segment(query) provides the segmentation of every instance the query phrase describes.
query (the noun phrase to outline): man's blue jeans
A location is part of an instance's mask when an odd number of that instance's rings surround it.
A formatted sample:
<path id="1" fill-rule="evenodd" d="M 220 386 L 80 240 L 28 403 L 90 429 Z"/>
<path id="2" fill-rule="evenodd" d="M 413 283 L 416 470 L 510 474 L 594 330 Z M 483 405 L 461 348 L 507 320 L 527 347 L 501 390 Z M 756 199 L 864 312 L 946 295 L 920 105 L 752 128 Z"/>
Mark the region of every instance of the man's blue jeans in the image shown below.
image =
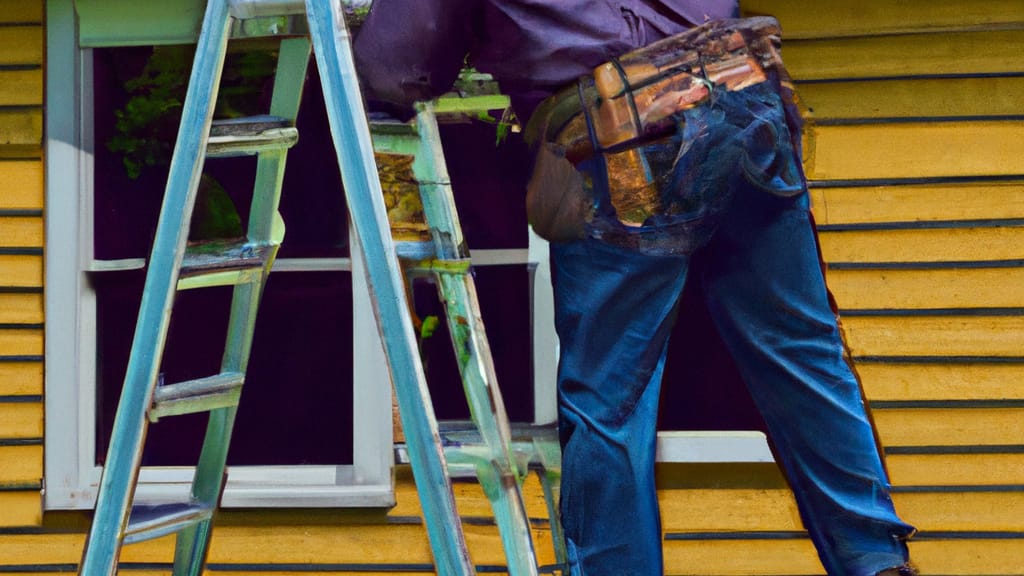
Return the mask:
<path id="1" fill-rule="evenodd" d="M 687 277 L 699 275 L 709 312 L 763 416 L 798 503 L 801 515 L 828 573 L 834 576 L 874 576 L 878 571 L 903 564 L 908 556 L 904 539 L 914 531 L 894 513 L 887 480 L 858 383 L 844 358 L 844 349 L 824 283 L 806 193 L 788 197 L 773 195 L 751 185 L 738 185 L 728 214 L 704 251 L 700 268 L 691 267 L 689 256 L 647 254 L 591 238 L 552 246 L 557 330 L 561 348 L 558 398 L 563 456 L 561 510 L 574 575 L 653 576 L 663 574 L 661 528 L 654 482 L 656 416 L 668 338 L 676 317 L 679 298 Z"/>

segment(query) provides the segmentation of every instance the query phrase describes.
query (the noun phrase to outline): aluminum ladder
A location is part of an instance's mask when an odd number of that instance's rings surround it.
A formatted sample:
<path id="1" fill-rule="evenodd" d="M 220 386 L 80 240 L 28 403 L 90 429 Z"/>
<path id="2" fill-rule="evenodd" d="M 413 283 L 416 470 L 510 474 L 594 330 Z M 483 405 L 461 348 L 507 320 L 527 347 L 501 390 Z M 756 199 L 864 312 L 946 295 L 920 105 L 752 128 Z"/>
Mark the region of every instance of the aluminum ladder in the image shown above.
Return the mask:
<path id="1" fill-rule="evenodd" d="M 283 40 L 269 116 L 219 123 L 212 118 L 231 25 L 273 16 L 305 14 L 324 92 L 330 126 L 351 218 L 362 253 L 406 436 L 409 459 L 418 489 L 438 575 L 474 574 L 452 492 L 448 457 L 474 468 L 494 506 L 511 575 L 537 574 L 537 563 L 519 485 L 527 465 L 516 451 L 493 374 L 464 246 L 438 148 L 416 150 L 425 185 L 424 202 L 433 235 L 432 256 L 425 258 L 441 284 L 473 418 L 482 441 L 457 450 L 443 446 L 425 380 L 395 244 L 391 237 L 375 163 L 370 132 L 355 75 L 350 40 L 339 0 L 308 0 L 304 3 L 276 0 L 208 0 L 146 277 L 134 340 L 102 477 L 94 517 L 78 572 L 85 576 L 115 575 L 122 545 L 176 533 L 173 574 L 196 576 L 203 570 L 211 536 L 212 518 L 224 485 L 227 450 L 246 370 L 260 295 L 285 229 L 277 211 L 287 150 L 298 138 L 294 125 L 311 44 L 305 37 Z M 234 285 L 229 326 L 220 374 L 157 387 L 158 373 L 176 290 Z M 187 502 L 146 506 L 133 501 L 148 422 L 162 417 L 208 411 L 209 423 Z M 242 242 L 188 247 L 188 227 L 205 158 L 257 153 L 257 172 L 247 236 Z M 421 143 L 438 138 L 429 103 L 420 107 L 416 128 Z M 542 461 L 552 459 L 549 442 L 533 452 Z"/>

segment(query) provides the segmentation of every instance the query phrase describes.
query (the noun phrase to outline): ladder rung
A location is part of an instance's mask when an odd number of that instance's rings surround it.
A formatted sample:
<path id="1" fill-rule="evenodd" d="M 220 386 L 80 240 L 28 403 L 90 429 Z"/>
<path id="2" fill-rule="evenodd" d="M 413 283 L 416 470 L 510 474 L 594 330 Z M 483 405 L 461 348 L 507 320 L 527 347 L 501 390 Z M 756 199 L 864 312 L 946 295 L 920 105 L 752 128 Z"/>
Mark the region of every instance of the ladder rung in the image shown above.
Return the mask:
<path id="1" fill-rule="evenodd" d="M 447 444 L 479 444 L 482 440 L 479 430 L 472 421 L 462 420 L 445 420 L 438 423 L 440 436 Z M 510 423 L 511 439 L 515 442 L 531 442 L 539 439 L 557 441 L 558 437 L 557 427 L 553 424 Z"/>
<path id="2" fill-rule="evenodd" d="M 425 260 L 434 257 L 435 251 L 432 241 L 395 241 L 395 249 L 399 258 L 413 260 Z"/>
<path id="3" fill-rule="evenodd" d="M 230 240 L 216 240 L 193 243 L 187 247 L 179 277 L 178 290 L 200 287 L 230 285 L 251 282 L 260 278 L 271 252 L 272 246 L 251 243 L 243 238 Z"/>
<path id="4" fill-rule="evenodd" d="M 229 0 L 230 14 L 236 18 L 244 19 L 305 13 L 305 3 L 301 0 Z"/>
<path id="5" fill-rule="evenodd" d="M 223 120 L 218 120 L 212 123 L 207 149 L 207 156 L 216 158 L 249 155 L 264 151 L 286 149 L 294 145 L 298 140 L 298 131 L 288 120 L 274 116 L 262 115 L 257 116 Z"/>
<path id="6" fill-rule="evenodd" d="M 135 543 L 168 535 L 211 518 L 214 510 L 212 506 L 197 502 L 151 505 L 141 505 L 133 507 L 124 539 L 125 544 Z"/>
<path id="7" fill-rule="evenodd" d="M 493 456 L 490 448 L 484 446 L 480 432 L 471 421 L 443 421 L 438 424 L 448 466 L 449 477 L 458 478 L 470 478 L 476 476 L 476 466 L 482 463 L 490 462 Z M 540 425 L 513 423 L 511 427 L 512 440 L 510 448 L 520 465 L 524 467 L 545 467 L 549 464 L 545 444 L 553 445 L 557 451 L 558 435 L 555 425 Z M 396 464 L 408 464 L 408 454 L 400 443 L 396 448 L 395 454 Z"/>
<path id="8" fill-rule="evenodd" d="M 242 372 L 226 372 L 212 376 L 158 387 L 154 391 L 153 403 L 148 413 L 149 419 L 155 423 L 160 417 L 201 412 L 237 405 L 245 376 Z"/>

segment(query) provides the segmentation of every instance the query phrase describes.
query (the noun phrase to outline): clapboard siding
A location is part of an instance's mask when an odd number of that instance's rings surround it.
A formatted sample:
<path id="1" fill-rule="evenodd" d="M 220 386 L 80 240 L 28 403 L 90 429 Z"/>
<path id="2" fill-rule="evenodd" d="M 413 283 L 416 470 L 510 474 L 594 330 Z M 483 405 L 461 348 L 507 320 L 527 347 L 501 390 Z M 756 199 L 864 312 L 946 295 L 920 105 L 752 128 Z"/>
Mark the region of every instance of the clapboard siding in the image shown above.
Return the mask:
<path id="1" fill-rule="evenodd" d="M 853 120 L 870 121 L 895 119 L 992 117 L 1019 116 L 1024 108 L 1024 76 L 985 77 L 891 79 L 832 82 L 805 82 L 800 85 L 800 95 L 813 105 L 809 112 L 815 121 L 822 124 Z"/>
<path id="2" fill-rule="evenodd" d="M 0 0 L 0 24 L 23 23 L 40 24 L 43 20 L 44 7 L 43 2 L 19 0 Z"/>
<path id="3" fill-rule="evenodd" d="M 892 481 L 898 485 L 929 486 L 955 485 L 960 486 L 1009 485 L 1024 486 L 1024 453 L 971 453 L 970 451 L 942 453 L 914 453 L 910 450 L 896 451 L 890 450 L 886 460 Z"/>
<path id="4" fill-rule="evenodd" d="M 0 249 L 0 286 L 18 288 L 37 288 L 42 286 L 43 276 L 43 258 L 40 250 L 39 254 L 5 253 Z"/>
<path id="5" fill-rule="evenodd" d="M 847 38 L 832 38 L 786 41 L 783 47 L 783 56 L 787 66 L 795 79 L 802 82 L 878 78 L 932 77 L 938 75 L 990 75 L 1017 74 L 1021 72 L 1020 54 L 1024 52 L 1024 29 L 889 35 L 871 35 Z"/>
<path id="6" fill-rule="evenodd" d="M 5 70 L 0 69 L 0 106 L 37 106 L 42 104 L 43 73 L 41 69 L 19 70 L 21 69 Z"/>
<path id="7" fill-rule="evenodd" d="M 0 108 L 0 146 L 17 146 L 22 148 L 39 145 L 42 137 L 42 109 L 27 107 L 11 107 L 9 108 Z"/>
<path id="8" fill-rule="evenodd" d="M 37 324 L 43 322 L 43 296 L 41 292 L 29 292 L 25 293 L 13 292 L 0 292 L 0 324 Z M 2 377 L 2 371 L 0 371 L 0 377 Z"/>
<path id="9" fill-rule="evenodd" d="M 959 0 L 902 0 L 898 2 L 851 0 L 830 0 L 826 6 L 818 0 L 741 0 L 741 7 L 746 15 L 775 15 L 783 25 L 785 38 L 828 38 L 905 33 L 931 32 L 971 29 L 996 29 L 1009 26 L 1019 26 L 1024 5 L 1020 0 L 990 0 L 966 2 Z"/>
<path id="10" fill-rule="evenodd" d="M 38 213 L 18 213 L 11 215 L 7 215 L 0 210 L 0 247 L 42 247 L 44 238 L 44 233 L 42 215 Z"/>
<path id="11" fill-rule="evenodd" d="M 988 357 L 1019 358 L 1024 347 L 1024 318 L 1016 312 L 1011 315 L 927 315 L 921 316 L 899 315 L 846 315 L 843 321 L 850 350 L 855 357 L 909 356 L 914 357 Z"/>
<path id="12" fill-rule="evenodd" d="M 998 181 L 985 180 L 938 183 L 934 184 L 902 184 L 830 187 L 821 182 L 811 192 L 816 219 L 819 225 L 898 223 L 956 221 L 1004 221 L 1010 219 L 1024 219 L 1024 180 Z M 1020 91 L 1024 95 L 1024 85 Z"/>
<path id="13" fill-rule="evenodd" d="M 43 1 L 0 0 L 0 527 L 41 525 L 42 521 L 43 435 L 43 288 L 44 198 L 42 150 L 43 126 Z M 0 554 L 0 562 L 7 563 L 13 558 Z"/>
<path id="14" fill-rule="evenodd" d="M 829 286 L 844 309 L 873 310 L 983 308 L 1024 308 L 1024 292 L 1018 288 L 1024 285 L 1024 270 L 1016 268 L 862 269 L 840 269 L 831 270 L 829 274 Z"/>
<path id="15" fill-rule="evenodd" d="M 1024 235 L 1024 0 L 991 0 L 976 2 L 909 0 L 902 2 L 836 0 L 825 9 L 810 0 L 743 0 L 745 11 L 778 15 L 784 29 L 783 54 L 809 116 L 805 138 L 805 162 L 828 280 L 843 317 L 844 333 L 887 456 L 897 510 L 921 531 L 911 543 L 912 556 L 926 574 L 999 575 L 1024 574 L 1024 385 Z M 805 541 L 767 539 L 757 547 L 759 558 L 745 566 L 723 565 L 712 574 L 821 574 Z M 666 548 L 687 552 L 691 560 L 714 562 L 715 553 L 703 546 L 716 537 L 713 531 L 706 540 L 685 539 Z M 746 553 L 731 539 L 718 537 L 719 555 Z M 772 535 L 784 538 L 787 528 L 781 522 Z"/>
<path id="16" fill-rule="evenodd" d="M 717 538 L 682 538 L 670 537 L 665 544 L 667 575 L 757 576 L 821 576 L 823 571 L 808 540 L 792 537 L 788 533 L 751 534 L 747 539 L 734 536 Z M 923 572 L 940 576 L 970 576 L 1012 574 L 1024 574 L 1024 534 L 1009 535 L 1003 534 L 986 535 L 980 534 L 970 539 L 961 539 L 921 534 L 910 544 L 911 553 Z M 937 567 L 926 572 L 929 566 Z"/>
<path id="17" fill-rule="evenodd" d="M 43 165 L 41 160 L 0 160 L 0 172 L 3 176 L 0 180 L 0 210 L 41 210 L 44 202 Z"/>
<path id="18" fill-rule="evenodd" d="M 812 142 L 806 165 L 808 177 L 815 180 L 868 180 L 961 177 L 1015 176 L 1024 173 L 1024 121 L 1015 119 L 1002 121 L 982 121 L 912 122 L 892 124 L 830 125 L 817 127 L 810 132 Z"/>
<path id="19" fill-rule="evenodd" d="M 41 399 L 37 397 L 26 396 L 13 398 L 12 397 L 0 398 L 0 409 L 4 416 L 0 421 L 0 437 L 7 441 L 22 439 L 38 439 L 43 437 L 43 407 Z"/>
<path id="20" fill-rule="evenodd" d="M 43 455 L 41 442 L 36 441 L 24 442 L 17 442 L 8 441 L 0 444 L 0 486 L 14 485 L 24 482 L 26 478 L 41 478 L 43 469 Z"/>
<path id="21" fill-rule="evenodd" d="M 939 403 L 937 407 L 874 409 L 873 414 L 881 442 L 888 447 L 933 446 L 1017 446 L 1024 435 L 1024 407 L 944 407 Z"/>
<path id="22" fill-rule="evenodd" d="M 1024 221 L 1007 227 L 996 223 L 986 225 L 976 223 L 954 224 L 944 228 L 921 228 L 913 227 L 892 229 L 870 230 L 856 229 L 838 230 L 822 227 L 819 236 L 824 257 L 827 262 L 835 264 L 868 263 L 888 264 L 893 263 L 975 262 L 1017 260 L 1024 259 Z"/>
<path id="23" fill-rule="evenodd" d="M 42 394 L 43 388 L 43 367 L 41 362 L 12 361 L 0 362 L 0 396 L 37 396 Z"/>
<path id="24" fill-rule="evenodd" d="M 855 364 L 866 394 L 870 399 L 882 401 L 911 400 L 941 401 L 946 400 L 1023 400 L 1024 394 L 1024 362 L 1005 361 L 1001 359 L 982 359 L 978 361 L 954 361 L 942 358 L 915 359 L 884 358 L 871 360 L 861 358 Z"/>
<path id="25" fill-rule="evenodd" d="M 12 66 L 41 65 L 43 58 L 43 29 L 41 25 L 36 23 L 27 23 L 23 25 L 11 24 L 4 26 L 4 33 L 0 35 L 0 66 Z"/>

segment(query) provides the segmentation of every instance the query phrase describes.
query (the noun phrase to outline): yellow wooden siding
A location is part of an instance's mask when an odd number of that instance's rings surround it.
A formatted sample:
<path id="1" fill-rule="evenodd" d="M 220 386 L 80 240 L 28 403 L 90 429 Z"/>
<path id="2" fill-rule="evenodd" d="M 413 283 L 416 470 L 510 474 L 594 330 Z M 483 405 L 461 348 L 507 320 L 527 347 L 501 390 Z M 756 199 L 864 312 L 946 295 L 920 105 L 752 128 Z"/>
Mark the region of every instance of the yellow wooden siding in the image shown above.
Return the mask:
<path id="1" fill-rule="evenodd" d="M 785 41 L 782 52 L 787 68 L 797 81 L 878 78 L 897 78 L 946 74 L 1013 74 L 1021 71 L 1021 55 L 1024 51 L 1024 29 L 1010 29 L 932 34 L 876 35 L 848 38 L 830 38 L 815 40 Z"/>
<path id="2" fill-rule="evenodd" d="M 43 276 L 43 255 L 4 254 L 0 251 L 0 286 L 9 287 L 37 287 L 42 286 Z"/>
<path id="3" fill-rule="evenodd" d="M 40 395 L 43 390 L 43 367 L 41 362 L 0 362 L 0 396 L 17 396 Z"/>
<path id="4" fill-rule="evenodd" d="M 41 247 L 44 242 L 44 229 L 42 216 L 34 217 L 19 216 L 9 217 L 4 217 L 0 211 L 0 247 Z"/>
<path id="5" fill-rule="evenodd" d="M 8 145 L 25 147 L 39 145 L 42 137 L 42 109 L 32 109 L 14 108 L 12 109 L 0 109 L 0 147 Z"/>
<path id="6" fill-rule="evenodd" d="M 43 473 L 43 331 L 41 327 L 44 315 L 43 292 L 44 192 L 42 156 L 44 84 L 43 61 L 44 50 L 43 1 L 27 2 L 20 0 L 0 0 L 0 528 L 38 526 L 43 522 L 41 489 Z M 0 554 L 0 563 L 17 565 L 17 558 Z"/>
<path id="7" fill-rule="evenodd" d="M 25 478 L 41 478 L 43 466 L 43 453 L 41 444 L 13 445 L 0 445 L 0 486 L 22 483 Z"/>
<path id="8" fill-rule="evenodd" d="M 38 23 L 43 21 L 44 9 L 43 2 L 19 0 L 0 0 L 0 23 L 6 24 L 15 23 Z"/>
<path id="9" fill-rule="evenodd" d="M 826 7 L 818 0 L 740 0 L 744 15 L 774 15 L 782 22 L 785 39 L 827 37 L 858 36 L 927 31 L 940 31 L 979 28 L 990 28 L 1019 24 L 1024 5 L 1021 0 L 992 0 L 964 2 L 960 0 L 902 0 L 898 2 L 851 0 L 830 0 Z"/>
<path id="10" fill-rule="evenodd" d="M 1024 283 L 1024 268 L 955 268 L 951 269 L 918 269 L 904 270 L 868 269 L 833 269 L 828 272 L 828 284 L 844 309 L 918 309 L 1024 307 L 1024 290 L 1019 289 Z"/>
<path id="11" fill-rule="evenodd" d="M 835 180 L 1002 176 L 1012 176 L 1024 173 L 1024 120 L 1003 121 L 979 120 L 932 123 L 917 122 L 894 124 L 833 125 L 813 128 L 812 149 L 806 163 L 808 177 L 814 180 Z"/>
<path id="12" fill-rule="evenodd" d="M 984 227 L 919 228 L 884 230 L 869 230 L 821 231 L 819 237 L 824 257 L 828 263 L 907 263 L 1018 260 L 1024 258 L 1024 226 L 989 226 Z"/>
<path id="13" fill-rule="evenodd" d="M 36 324 L 43 322 L 43 295 L 39 293 L 10 293 L 0 292 L 0 324 L 9 324 L 13 323 L 24 324 Z M 2 368 L 0 368 L 0 378 L 2 378 Z"/>
<path id="14" fill-rule="evenodd" d="M 0 210 L 17 210 L 42 209 L 44 198 L 43 173 L 43 164 L 41 160 L 16 160 L 6 161 L 0 160 L 0 206 Z"/>
<path id="15" fill-rule="evenodd" d="M 850 349 L 855 356 L 925 356 L 944 357 L 975 356 L 1018 357 L 1024 349 L 1024 317 L 1015 315 L 999 316 L 853 316 L 847 315 L 843 321 Z"/>
<path id="16" fill-rule="evenodd" d="M 217 526 L 214 531 L 208 561 L 212 564 L 226 563 L 258 565 L 264 564 L 355 565 L 423 565 L 432 563 L 424 526 L 420 523 L 389 523 L 352 525 L 342 522 L 331 524 L 304 523 L 270 526 Z M 80 558 L 85 538 L 83 533 L 67 534 L 0 535 L 0 558 L 19 558 L 23 564 L 75 564 Z M 492 526 L 466 525 L 465 529 L 472 559 L 477 565 L 504 566 L 505 562 L 497 532 Z M 174 536 L 159 539 L 125 547 L 120 560 L 127 563 L 169 563 L 173 557 Z M 535 530 L 535 539 L 541 544 L 548 536 L 547 530 Z"/>
<path id="17" fill-rule="evenodd" d="M 1020 439 L 1024 437 L 1024 408 L 944 408 L 927 408 L 873 409 L 873 415 L 882 445 L 903 447 L 920 446 L 1014 446 L 1020 444 Z"/>
<path id="18" fill-rule="evenodd" d="M 670 541 L 666 543 L 667 576 L 821 576 L 822 572 L 809 541 L 762 538 L 758 540 L 727 539 L 714 541 Z M 954 540 L 935 538 L 919 539 L 911 543 L 911 551 L 923 573 L 951 576 L 977 576 L 981 574 L 1024 574 L 1024 548 L 1016 541 L 993 537 L 967 540 Z M 336 567 L 325 567 L 321 570 L 304 566 L 301 571 L 285 568 L 260 567 L 258 574 L 269 576 L 293 576 L 298 573 L 314 576 L 324 575 L 355 574 L 362 576 L 398 576 L 422 574 L 422 570 L 403 570 L 373 571 L 361 566 L 347 570 Z M 118 572 L 138 576 L 166 576 L 168 569 L 128 565 Z M 254 572 L 243 565 L 232 570 L 234 565 L 222 563 L 208 573 L 229 576 L 251 576 Z M 14 576 L 55 576 L 68 573 L 59 569 L 8 573 Z M 500 575 L 504 572 L 487 572 Z"/>
<path id="19" fill-rule="evenodd" d="M 0 351 L 3 351 L 5 355 L 20 356 L 31 356 L 43 354 L 43 330 L 31 328 L 0 328 Z"/>
<path id="20" fill-rule="evenodd" d="M 883 401 L 912 400 L 942 401 L 947 400 L 989 400 L 993 399 L 1024 400 L 1024 364 L 952 362 L 937 363 L 893 362 L 876 362 L 858 361 L 856 367 L 866 394 L 870 399 Z"/>
<path id="21" fill-rule="evenodd" d="M 42 105 L 42 98 L 43 74 L 41 69 L 34 70 L 0 70 L 0 106 L 17 106 Z"/>
<path id="22" fill-rule="evenodd" d="M 24 402 L 0 402 L 0 438 L 7 439 L 38 439 L 43 437 L 43 405 L 41 401 L 28 401 Z"/>
<path id="23" fill-rule="evenodd" d="M 1017 453 L 975 454 L 968 453 L 936 454 L 895 454 L 889 453 L 886 459 L 892 482 L 898 485 L 925 486 L 942 486 L 946 485 L 967 486 L 1002 485 L 1024 485 L 1024 454 Z"/>
<path id="24" fill-rule="evenodd" d="M 818 225 L 937 221 L 959 221 L 1024 218 L 1024 181 L 983 182 L 835 187 L 819 187 L 811 190 L 812 206 Z"/>
<path id="25" fill-rule="evenodd" d="M 823 572 L 809 541 L 796 539 L 776 539 L 768 535 L 760 540 L 751 540 L 728 538 L 717 540 L 691 540 L 669 541 L 665 543 L 666 574 L 682 576 L 708 575 L 719 576 L 820 576 Z M 910 543 L 911 554 L 922 573 L 946 576 L 1011 575 L 1024 574 L 1024 541 L 996 537 L 968 540 L 920 538 Z"/>
<path id="26" fill-rule="evenodd" d="M 810 113 L 814 121 L 823 122 L 855 119 L 859 120 L 994 116 L 1016 116 L 1024 109 L 1024 77 L 1005 77 L 922 79 L 868 80 L 839 82 L 803 83 L 799 85 L 799 93 L 811 108 Z"/>
<path id="27" fill-rule="evenodd" d="M 0 65 L 16 65 L 41 64 L 43 60 L 43 47 L 44 35 L 43 28 L 37 24 L 28 24 L 26 25 L 12 25 L 4 27 L 4 33 L 0 35 Z"/>
<path id="28" fill-rule="evenodd" d="M 803 531 L 795 501 L 790 491 L 784 488 L 771 489 L 723 489 L 667 490 L 661 496 L 664 531 L 669 534 L 688 535 L 754 533 Z M 952 493 L 927 491 L 896 491 L 893 496 L 896 507 L 907 521 L 920 526 L 928 526 L 931 531 L 975 530 L 980 531 L 1024 531 L 1024 492 L 978 491 Z"/>
<path id="29" fill-rule="evenodd" d="M 1024 574 L 1024 452 L 1024 335 L 1024 158 L 1024 0 L 953 1 L 909 0 L 903 2 L 836 0 L 825 10 L 814 0 L 742 0 L 745 12 L 777 14 L 784 28 L 783 54 L 809 115 L 805 139 L 806 168 L 830 286 L 842 311 L 844 331 L 886 452 L 898 511 L 921 532 L 910 544 L 914 560 L 926 575 Z M 757 559 L 742 567 L 722 562 L 714 574 L 821 574 L 809 546 L 800 541 L 767 541 L 756 548 Z M 701 541 L 672 542 L 666 549 L 685 549 L 702 567 L 720 556 L 748 554 L 748 541 L 721 540 L 716 554 Z"/>
<path id="30" fill-rule="evenodd" d="M 0 491 L 0 508 L 3 512 L 0 516 L 0 534 L 4 527 L 34 526 L 42 523 L 42 504 L 40 492 L 38 488 L 25 490 Z M 3 544 L 5 536 L 0 536 L 0 562 L 19 565 L 18 556 L 14 555 L 7 555 Z"/>

